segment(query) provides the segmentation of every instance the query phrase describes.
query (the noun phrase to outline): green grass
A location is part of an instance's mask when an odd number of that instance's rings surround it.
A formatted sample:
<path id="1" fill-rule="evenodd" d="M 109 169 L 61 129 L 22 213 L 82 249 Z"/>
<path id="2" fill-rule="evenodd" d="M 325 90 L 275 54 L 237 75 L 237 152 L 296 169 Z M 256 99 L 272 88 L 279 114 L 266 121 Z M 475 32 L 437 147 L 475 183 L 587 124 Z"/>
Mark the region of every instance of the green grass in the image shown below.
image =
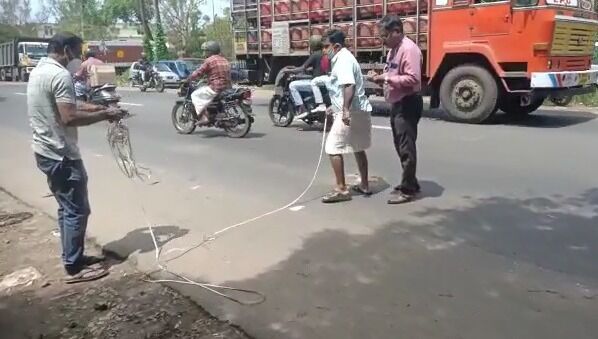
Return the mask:
<path id="1" fill-rule="evenodd" d="M 117 75 L 117 83 L 116 85 L 120 87 L 125 86 L 127 86 L 129 83 L 129 69 L 127 69 L 127 70 Z"/>
<path id="2" fill-rule="evenodd" d="M 577 96 L 575 96 L 573 100 L 572 105 L 582 105 L 588 107 L 598 107 L 598 92 L 594 91 L 596 92 L 588 94 Z"/>

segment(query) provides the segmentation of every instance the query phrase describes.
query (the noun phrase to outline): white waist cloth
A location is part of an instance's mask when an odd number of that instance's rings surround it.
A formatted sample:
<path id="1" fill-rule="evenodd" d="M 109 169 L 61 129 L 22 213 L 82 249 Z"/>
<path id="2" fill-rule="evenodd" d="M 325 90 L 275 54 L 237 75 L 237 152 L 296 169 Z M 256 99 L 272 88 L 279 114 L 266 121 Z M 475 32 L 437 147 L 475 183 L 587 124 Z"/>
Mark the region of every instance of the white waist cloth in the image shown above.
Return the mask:
<path id="1" fill-rule="evenodd" d="M 342 120 L 342 112 L 334 113 L 334 121 L 326 141 L 325 148 L 326 154 L 333 155 L 345 154 L 363 151 L 367 149 L 371 146 L 371 132 L 372 126 L 370 112 L 360 111 L 356 111 L 351 113 L 351 121 L 348 127 Z"/>

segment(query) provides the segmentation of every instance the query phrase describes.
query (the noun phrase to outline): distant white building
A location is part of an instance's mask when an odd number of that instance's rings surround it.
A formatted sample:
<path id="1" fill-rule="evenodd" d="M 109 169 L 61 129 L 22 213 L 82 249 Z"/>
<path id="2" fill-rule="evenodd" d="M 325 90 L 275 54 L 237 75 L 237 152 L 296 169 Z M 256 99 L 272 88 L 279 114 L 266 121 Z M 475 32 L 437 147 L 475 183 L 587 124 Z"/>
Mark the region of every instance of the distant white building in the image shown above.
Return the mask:
<path id="1" fill-rule="evenodd" d="M 121 40 L 125 39 L 130 40 L 143 40 L 143 35 L 138 25 L 134 25 L 126 23 L 118 23 L 110 27 L 110 32 L 116 40 Z"/>
<path id="2" fill-rule="evenodd" d="M 38 24 L 36 28 L 38 38 L 45 38 L 50 39 L 53 35 L 57 33 L 57 26 L 54 24 Z"/>

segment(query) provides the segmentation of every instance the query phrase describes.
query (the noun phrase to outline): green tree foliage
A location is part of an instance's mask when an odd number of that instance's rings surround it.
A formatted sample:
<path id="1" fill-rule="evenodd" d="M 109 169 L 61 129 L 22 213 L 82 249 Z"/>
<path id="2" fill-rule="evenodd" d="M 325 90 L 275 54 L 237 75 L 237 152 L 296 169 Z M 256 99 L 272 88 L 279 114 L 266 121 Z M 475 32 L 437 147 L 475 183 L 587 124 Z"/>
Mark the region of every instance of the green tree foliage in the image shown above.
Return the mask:
<path id="1" fill-rule="evenodd" d="M 234 56 L 233 32 L 232 32 L 230 15 L 226 15 L 227 11 L 225 9 L 225 16 L 221 17 L 217 16 L 213 22 L 205 25 L 203 30 L 205 38 L 205 40 L 212 40 L 216 41 L 220 43 L 223 56 L 233 60 Z"/>
<path id="2" fill-rule="evenodd" d="M 154 50 L 151 39 L 146 35 L 144 37 L 143 43 L 144 51 L 148 60 L 154 60 Z"/>
<path id="3" fill-rule="evenodd" d="M 155 39 L 155 60 L 162 60 L 169 59 L 170 55 L 166 45 L 166 36 L 160 22 L 158 22 L 156 26 Z"/>
<path id="4" fill-rule="evenodd" d="M 51 8 L 53 16 L 57 21 L 60 30 L 73 32 L 82 36 L 87 40 L 92 40 L 111 39 L 109 27 L 115 20 L 111 18 L 107 18 L 104 14 L 102 4 L 100 0 L 51 0 Z"/>
<path id="5" fill-rule="evenodd" d="M 31 16 L 31 0 L 0 0 L 0 23 L 8 25 L 24 25 L 29 23 Z"/>
<path id="6" fill-rule="evenodd" d="M 202 28 L 202 13 L 199 8 L 203 0 L 166 0 L 161 2 L 161 10 L 164 27 L 168 27 L 168 36 L 170 41 L 177 51 L 181 51 L 188 52 L 188 47 L 192 40 L 194 35 Z"/>

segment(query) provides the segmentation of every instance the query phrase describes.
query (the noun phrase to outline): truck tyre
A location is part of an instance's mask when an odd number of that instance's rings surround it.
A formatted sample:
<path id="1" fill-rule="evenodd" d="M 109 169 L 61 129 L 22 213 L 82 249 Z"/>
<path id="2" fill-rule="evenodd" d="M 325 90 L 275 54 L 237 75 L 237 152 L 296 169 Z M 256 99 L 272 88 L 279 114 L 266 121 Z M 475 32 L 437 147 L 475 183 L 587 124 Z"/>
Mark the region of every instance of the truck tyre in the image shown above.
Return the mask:
<path id="1" fill-rule="evenodd" d="M 564 106 L 568 106 L 572 101 L 573 100 L 573 96 L 569 95 L 570 96 L 550 96 L 550 100 L 554 105 L 564 107 Z"/>
<path id="2" fill-rule="evenodd" d="M 19 74 L 19 81 L 24 82 L 28 82 L 29 78 L 29 74 L 27 73 L 25 69 L 21 69 Z"/>
<path id="3" fill-rule="evenodd" d="M 488 119 L 497 111 L 498 101 L 498 84 L 492 73 L 485 68 L 474 64 L 469 64 L 456 67 L 449 71 L 441 82 L 439 94 L 441 104 L 451 117 L 457 121 L 467 123 L 481 123 Z"/>
<path id="4" fill-rule="evenodd" d="M 500 100 L 499 105 L 499 109 L 507 114 L 510 118 L 523 118 L 527 116 L 531 113 L 537 110 L 543 103 L 545 98 L 543 97 L 538 97 L 533 99 L 529 106 L 521 106 L 521 97 L 518 95 L 510 94 L 506 94 L 504 98 Z"/>

